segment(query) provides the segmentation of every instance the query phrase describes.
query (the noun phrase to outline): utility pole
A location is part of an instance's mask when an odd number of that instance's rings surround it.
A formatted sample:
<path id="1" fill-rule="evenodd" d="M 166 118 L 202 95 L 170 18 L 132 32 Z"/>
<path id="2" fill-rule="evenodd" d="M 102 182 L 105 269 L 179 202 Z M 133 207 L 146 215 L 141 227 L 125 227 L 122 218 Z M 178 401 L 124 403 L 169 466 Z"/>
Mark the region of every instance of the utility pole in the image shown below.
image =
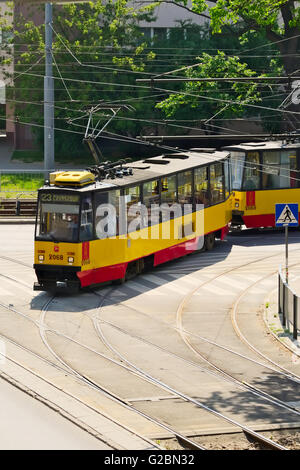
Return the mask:
<path id="1" fill-rule="evenodd" d="M 54 86 L 52 60 L 52 31 L 51 27 L 52 21 L 52 4 L 48 2 L 45 6 L 45 66 L 44 89 L 44 167 L 45 171 L 49 171 L 54 170 Z"/>

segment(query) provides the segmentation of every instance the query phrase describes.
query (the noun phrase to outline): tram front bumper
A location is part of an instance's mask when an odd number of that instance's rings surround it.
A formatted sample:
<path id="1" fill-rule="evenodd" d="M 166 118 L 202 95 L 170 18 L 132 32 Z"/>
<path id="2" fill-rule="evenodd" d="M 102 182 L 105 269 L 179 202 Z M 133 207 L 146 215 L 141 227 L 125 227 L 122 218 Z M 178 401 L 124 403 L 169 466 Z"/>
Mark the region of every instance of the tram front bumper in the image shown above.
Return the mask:
<path id="1" fill-rule="evenodd" d="M 34 267 L 37 277 L 38 281 L 34 282 L 33 291 L 59 291 L 74 292 L 78 292 L 80 286 L 80 282 L 78 278 L 76 273 L 81 270 L 81 267 L 74 267 L 54 265 L 45 265 L 35 264 Z"/>

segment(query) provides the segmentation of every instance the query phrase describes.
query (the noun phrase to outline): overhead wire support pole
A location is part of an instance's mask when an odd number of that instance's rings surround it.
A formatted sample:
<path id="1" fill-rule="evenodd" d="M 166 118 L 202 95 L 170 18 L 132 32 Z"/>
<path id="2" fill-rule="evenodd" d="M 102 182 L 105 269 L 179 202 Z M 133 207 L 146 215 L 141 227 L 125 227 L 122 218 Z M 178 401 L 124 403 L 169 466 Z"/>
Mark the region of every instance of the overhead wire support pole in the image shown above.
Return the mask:
<path id="1" fill-rule="evenodd" d="M 54 157 L 54 88 L 53 69 L 52 46 L 52 4 L 50 3 L 46 3 L 45 8 L 45 66 L 44 89 L 44 169 L 49 172 L 54 169 L 55 160 Z"/>

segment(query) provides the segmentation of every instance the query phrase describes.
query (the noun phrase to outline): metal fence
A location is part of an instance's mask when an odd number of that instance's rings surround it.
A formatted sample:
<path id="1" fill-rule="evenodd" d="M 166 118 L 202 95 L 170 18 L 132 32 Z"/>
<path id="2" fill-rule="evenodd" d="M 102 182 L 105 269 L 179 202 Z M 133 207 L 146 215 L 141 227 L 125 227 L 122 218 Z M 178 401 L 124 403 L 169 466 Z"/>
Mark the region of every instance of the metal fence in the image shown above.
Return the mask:
<path id="1" fill-rule="evenodd" d="M 48 172 L 45 173 L 44 170 L 0 170 L 0 199 L 5 199 L 12 198 L 16 199 L 21 198 L 36 198 L 37 194 L 37 189 L 42 186 L 45 178 L 44 173 L 46 177 L 48 174 Z"/>
<path id="2" fill-rule="evenodd" d="M 300 325 L 300 305 L 299 298 L 293 290 L 286 282 L 282 273 L 280 265 L 278 276 L 278 310 L 281 315 L 282 313 L 282 322 L 284 327 L 293 332 L 293 338 L 297 340 L 298 329 L 298 325 Z"/>

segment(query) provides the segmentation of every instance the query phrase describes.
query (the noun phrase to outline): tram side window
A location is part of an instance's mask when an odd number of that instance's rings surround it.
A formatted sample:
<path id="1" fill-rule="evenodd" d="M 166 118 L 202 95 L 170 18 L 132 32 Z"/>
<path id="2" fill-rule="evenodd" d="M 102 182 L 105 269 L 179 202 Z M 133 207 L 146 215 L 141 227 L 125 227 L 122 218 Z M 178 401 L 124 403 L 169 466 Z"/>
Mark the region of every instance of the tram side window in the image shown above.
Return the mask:
<path id="1" fill-rule="evenodd" d="M 276 151 L 264 151 L 263 154 L 262 181 L 262 185 L 263 189 L 273 189 L 283 187 L 286 185 L 281 186 L 282 182 L 280 176 L 280 150 Z"/>
<path id="2" fill-rule="evenodd" d="M 191 212 L 192 210 L 192 206 L 189 211 L 187 205 L 192 205 L 193 201 L 193 195 L 192 191 L 193 183 L 193 176 L 192 171 L 186 171 L 178 174 L 178 200 L 179 204 L 184 205 L 185 205 L 185 213 Z"/>
<path id="3" fill-rule="evenodd" d="M 210 181 L 211 199 L 211 203 L 214 204 L 221 202 L 225 200 L 225 179 L 223 173 L 223 167 L 222 163 L 217 163 L 210 166 Z"/>
<path id="4" fill-rule="evenodd" d="M 119 218 L 120 196 L 120 190 L 110 190 L 112 191 L 100 192 L 95 193 L 95 226 L 96 236 L 98 239 L 102 239 L 119 235 Z"/>
<path id="5" fill-rule="evenodd" d="M 235 190 L 241 190 L 242 186 L 242 181 L 243 173 L 245 158 L 245 152 L 232 151 L 231 153 L 230 162 L 231 167 L 232 185 L 232 189 Z"/>
<path id="6" fill-rule="evenodd" d="M 177 203 L 177 178 L 175 174 L 171 176 L 162 178 L 161 181 L 161 200 L 162 208 L 162 220 L 164 221 L 176 217 L 173 210 L 169 210 L 166 205 L 170 207 Z"/>
<path id="7" fill-rule="evenodd" d="M 210 202 L 208 183 L 208 167 L 199 167 L 201 168 L 196 168 L 194 171 L 194 192 L 195 204 L 202 204 L 206 207 L 209 206 Z"/>
<path id="8" fill-rule="evenodd" d="M 93 211 L 92 204 L 91 195 L 90 195 L 83 197 L 81 213 L 80 234 L 80 240 L 83 241 L 91 240 L 93 237 Z"/>
<path id="9" fill-rule="evenodd" d="M 260 170 L 259 172 L 260 167 L 259 152 L 248 152 L 247 154 L 244 173 L 243 185 L 243 189 L 247 191 L 256 190 L 260 189 Z"/>
<path id="10" fill-rule="evenodd" d="M 280 178 L 280 187 L 289 188 L 294 188 L 299 186 L 297 183 L 298 176 L 297 175 L 297 155 L 295 150 L 286 150 L 281 152 Z"/>
<path id="11" fill-rule="evenodd" d="M 230 160 L 228 159 L 227 158 L 224 162 L 224 166 L 225 184 L 225 196 L 226 200 L 230 195 L 231 189 L 231 180 L 230 175 L 231 177 L 230 168 Z"/>
<path id="12" fill-rule="evenodd" d="M 125 202 L 125 208 L 127 216 L 127 222 L 128 232 L 132 232 L 141 227 L 141 224 L 132 224 L 133 220 L 137 220 L 141 215 L 140 210 L 141 205 L 140 200 L 140 186 L 135 186 L 133 187 L 125 188 L 124 192 Z"/>
<path id="13" fill-rule="evenodd" d="M 159 180 L 157 179 L 143 184 L 143 202 L 147 209 L 148 215 L 148 225 L 154 225 L 159 223 L 159 205 L 160 201 L 159 186 Z M 147 225 L 145 220 L 143 226 Z M 152 209 L 151 206 L 155 206 Z"/>

